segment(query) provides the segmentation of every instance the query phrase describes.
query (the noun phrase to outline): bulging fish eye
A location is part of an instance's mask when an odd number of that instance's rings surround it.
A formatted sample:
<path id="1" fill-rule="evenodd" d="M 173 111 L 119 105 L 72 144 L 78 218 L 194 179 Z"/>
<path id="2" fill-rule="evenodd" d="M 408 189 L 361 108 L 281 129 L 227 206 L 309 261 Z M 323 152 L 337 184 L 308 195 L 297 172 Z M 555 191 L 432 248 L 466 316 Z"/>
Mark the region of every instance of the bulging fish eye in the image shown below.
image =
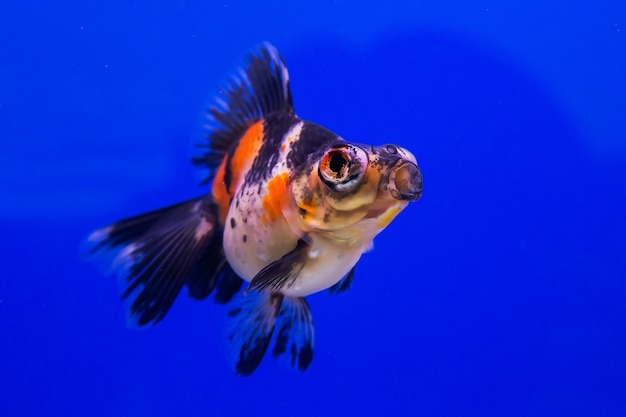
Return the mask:
<path id="1" fill-rule="evenodd" d="M 368 159 L 366 152 L 362 149 L 358 147 L 350 145 L 338 145 L 327 150 L 320 161 L 318 169 L 318 174 L 323 183 L 331 189 L 338 191 L 349 191 L 358 185 L 366 170 Z"/>

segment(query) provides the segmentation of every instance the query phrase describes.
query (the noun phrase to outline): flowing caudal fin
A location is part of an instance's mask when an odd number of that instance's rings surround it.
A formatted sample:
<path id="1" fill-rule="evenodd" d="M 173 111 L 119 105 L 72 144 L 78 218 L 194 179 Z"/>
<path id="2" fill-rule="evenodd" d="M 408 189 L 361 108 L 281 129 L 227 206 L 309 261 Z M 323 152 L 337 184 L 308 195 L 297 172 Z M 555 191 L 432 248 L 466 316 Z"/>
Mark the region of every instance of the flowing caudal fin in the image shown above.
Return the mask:
<path id="1" fill-rule="evenodd" d="M 229 275 L 221 248 L 222 231 L 218 226 L 216 207 L 210 196 L 187 201 L 168 207 L 123 220 L 96 231 L 89 236 L 87 243 L 89 257 L 113 256 L 112 268 L 118 272 L 123 282 L 123 290 L 122 298 L 129 302 L 130 321 L 140 326 L 157 323 L 166 315 L 183 286 L 188 284 L 189 294 L 195 298 L 206 298 L 223 276 Z"/>

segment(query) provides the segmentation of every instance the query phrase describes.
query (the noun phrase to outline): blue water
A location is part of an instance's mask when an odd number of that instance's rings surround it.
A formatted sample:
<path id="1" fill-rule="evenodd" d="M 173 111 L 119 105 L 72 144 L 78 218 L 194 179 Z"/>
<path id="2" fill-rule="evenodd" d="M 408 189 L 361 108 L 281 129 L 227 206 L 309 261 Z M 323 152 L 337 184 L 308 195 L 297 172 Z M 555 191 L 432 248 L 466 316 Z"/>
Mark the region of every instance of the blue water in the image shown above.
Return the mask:
<path id="1" fill-rule="evenodd" d="M 626 416 L 626 5 L 622 2 L 529 1 L 518 5 L 495 2 L 445 0 L 437 2 L 383 2 L 368 4 L 358 1 L 290 2 L 208 1 L 150 2 L 7 2 L 0 13 L 0 239 L 3 272 L 0 277 L 0 416 L 346 416 Z M 315 360 L 307 373 L 294 372 L 267 358 L 251 378 L 234 377 L 224 343 L 225 310 L 209 301 L 200 303 L 181 297 L 162 323 L 150 330 L 128 330 L 115 279 L 103 277 L 95 266 L 82 261 L 78 247 L 89 232 L 114 220 L 199 195 L 198 177 L 188 160 L 192 143 L 202 136 L 203 112 L 216 88 L 249 49 L 265 39 L 278 46 L 290 70 L 295 108 L 301 117 L 322 124 L 350 140 L 372 144 L 395 143 L 413 150 L 424 173 L 423 199 L 407 208 L 376 240 L 374 251 L 363 256 L 351 291 L 338 296 L 319 294 L 309 298 L 316 326 Z"/>

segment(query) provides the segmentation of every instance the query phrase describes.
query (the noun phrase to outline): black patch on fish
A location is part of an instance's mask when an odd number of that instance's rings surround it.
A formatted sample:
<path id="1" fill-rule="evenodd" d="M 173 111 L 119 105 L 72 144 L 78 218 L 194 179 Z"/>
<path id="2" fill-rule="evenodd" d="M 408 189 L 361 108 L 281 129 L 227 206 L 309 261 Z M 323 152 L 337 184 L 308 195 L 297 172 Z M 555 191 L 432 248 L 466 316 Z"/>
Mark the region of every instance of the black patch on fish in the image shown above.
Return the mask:
<path id="1" fill-rule="evenodd" d="M 381 172 L 386 169 L 395 165 L 402 159 L 397 150 L 397 146 L 388 144 L 376 147 L 372 147 L 372 153 L 378 155 L 378 165 L 377 169 Z"/>
<path id="2" fill-rule="evenodd" d="M 329 294 L 338 294 L 344 292 L 348 290 L 352 283 L 355 274 L 356 264 L 341 280 L 329 288 Z"/>
<path id="3" fill-rule="evenodd" d="M 230 195 L 231 191 L 230 190 L 232 182 L 232 173 L 231 160 L 233 156 L 236 146 L 232 146 L 228 152 L 226 156 L 227 160 L 224 166 L 224 172 L 223 179 L 225 190 L 227 190 Z M 208 183 L 209 178 L 202 182 L 202 184 Z M 229 202 L 229 207 L 232 202 L 232 196 Z M 239 137 L 235 143 L 238 143 L 240 137 Z"/>
<path id="4" fill-rule="evenodd" d="M 247 236 L 248 235 L 244 234 L 242 239 L 244 244 L 245 243 L 247 242 Z"/>
<path id="5" fill-rule="evenodd" d="M 311 161 L 320 159 L 324 152 L 331 144 L 342 143 L 344 142 L 334 133 L 323 127 L 311 122 L 304 122 L 300 135 L 300 139 L 294 142 L 287 156 L 287 165 L 289 169 L 294 169 L 299 173 L 307 169 L 311 169 Z"/>
<path id="6" fill-rule="evenodd" d="M 276 323 L 276 327 L 277 331 L 272 355 L 275 359 L 286 358 L 289 366 L 294 367 L 301 371 L 305 371 L 312 362 L 313 355 L 314 329 L 312 317 L 310 310 L 305 298 L 285 297 L 282 304 Z"/>
<path id="7" fill-rule="evenodd" d="M 248 376 L 258 367 L 271 341 L 277 316 L 281 310 L 281 305 L 284 298 L 282 294 L 273 294 L 265 292 L 252 294 L 240 300 L 241 305 L 233 309 L 229 313 L 232 330 L 227 338 L 234 344 L 235 358 L 235 368 L 238 375 Z"/>
<path id="8" fill-rule="evenodd" d="M 218 91 L 219 99 L 209 109 L 209 122 L 211 131 L 207 137 L 207 142 L 196 146 L 205 150 L 203 154 L 192 159 L 193 165 L 201 165 L 209 168 L 209 174 L 203 183 L 210 182 L 214 177 L 217 169 L 224 159 L 228 158 L 225 174 L 226 188 L 230 188 L 231 175 L 229 171 L 230 160 L 239 140 L 251 125 L 271 114 L 277 113 L 294 115 L 294 111 L 289 83 L 286 68 L 283 60 L 277 50 L 270 43 L 264 43 L 249 54 L 244 64 L 245 74 L 236 74 L 230 82 Z"/>
<path id="9" fill-rule="evenodd" d="M 270 263 L 254 276 L 245 292 L 248 293 L 251 291 L 256 292 L 262 291 L 279 292 L 281 289 L 292 286 L 305 264 L 307 259 L 308 244 L 304 240 L 300 239 L 294 249 L 284 255 L 279 259 Z"/>
<path id="10" fill-rule="evenodd" d="M 283 137 L 294 125 L 300 121 L 295 115 L 288 113 L 276 113 L 266 116 L 264 123 L 264 140 L 258 154 L 254 160 L 250 170 L 246 176 L 246 182 L 251 183 L 255 183 L 262 179 L 268 178 L 273 167 L 277 165 L 280 155 L 279 151 Z M 258 193 L 260 193 L 262 185 L 260 183 Z"/>
<path id="11" fill-rule="evenodd" d="M 221 249 L 221 231 L 217 226 L 218 220 L 217 207 L 211 197 L 201 197 L 120 221 L 91 235 L 91 252 L 92 256 L 105 251 L 117 251 L 116 267 L 125 280 L 126 287 L 122 295 L 122 299 L 130 299 L 130 317 L 140 326 L 157 323 L 166 315 L 183 286 L 188 283 L 192 294 L 200 298 L 212 289 L 225 261 Z"/>
<path id="12" fill-rule="evenodd" d="M 235 219 L 231 217 L 230 222 L 231 229 L 232 227 L 233 229 L 236 227 L 236 223 Z"/>

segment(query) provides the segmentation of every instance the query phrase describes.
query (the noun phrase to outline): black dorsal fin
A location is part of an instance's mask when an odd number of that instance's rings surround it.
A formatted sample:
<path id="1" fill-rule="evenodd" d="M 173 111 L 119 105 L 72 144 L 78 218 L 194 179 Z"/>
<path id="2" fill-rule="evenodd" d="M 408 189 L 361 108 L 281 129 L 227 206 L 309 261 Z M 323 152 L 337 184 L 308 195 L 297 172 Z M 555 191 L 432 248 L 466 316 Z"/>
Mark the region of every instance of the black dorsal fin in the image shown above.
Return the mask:
<path id="1" fill-rule="evenodd" d="M 209 117 L 207 142 L 197 145 L 203 152 L 200 156 L 194 157 L 191 161 L 196 165 L 204 166 L 209 169 L 208 177 L 202 182 L 206 183 L 212 180 L 219 165 L 232 146 L 250 126 L 270 114 L 280 112 L 290 114 L 294 114 L 287 69 L 282 58 L 275 47 L 269 43 L 265 42 L 249 53 L 244 64 L 226 85 L 219 89 L 218 94 L 213 105 L 208 109 Z"/>

